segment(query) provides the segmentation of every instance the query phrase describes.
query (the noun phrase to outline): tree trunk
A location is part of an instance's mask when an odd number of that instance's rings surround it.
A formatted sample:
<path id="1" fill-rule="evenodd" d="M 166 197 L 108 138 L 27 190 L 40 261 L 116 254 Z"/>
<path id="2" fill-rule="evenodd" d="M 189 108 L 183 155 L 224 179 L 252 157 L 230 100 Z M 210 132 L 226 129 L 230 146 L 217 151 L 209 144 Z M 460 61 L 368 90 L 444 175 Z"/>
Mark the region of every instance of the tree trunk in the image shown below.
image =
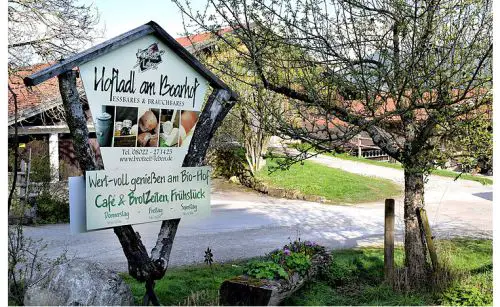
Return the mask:
<path id="1" fill-rule="evenodd" d="M 417 214 L 417 210 L 423 207 L 424 203 L 424 187 L 423 172 L 417 172 L 411 169 L 405 168 L 404 172 L 405 178 L 404 218 L 405 224 L 405 262 L 407 265 L 407 279 L 410 283 L 410 287 L 417 287 L 425 282 L 426 278 L 426 259 L 420 235 L 420 229 Z"/>

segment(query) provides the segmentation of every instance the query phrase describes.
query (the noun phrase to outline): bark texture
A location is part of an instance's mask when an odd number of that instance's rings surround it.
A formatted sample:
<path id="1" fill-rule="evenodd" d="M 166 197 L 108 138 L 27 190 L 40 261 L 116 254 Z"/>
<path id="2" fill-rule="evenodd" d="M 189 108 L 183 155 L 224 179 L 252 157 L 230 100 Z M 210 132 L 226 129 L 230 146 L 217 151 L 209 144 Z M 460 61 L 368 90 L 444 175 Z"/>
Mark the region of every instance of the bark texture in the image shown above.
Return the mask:
<path id="1" fill-rule="evenodd" d="M 418 286 L 424 283 L 426 279 L 426 256 L 424 252 L 424 247 L 422 243 L 421 236 L 420 227 L 418 219 L 417 211 L 424 206 L 424 183 L 423 174 L 405 168 L 404 174 L 405 178 L 404 218 L 405 220 L 405 260 L 407 267 L 408 279 L 412 286 Z"/>

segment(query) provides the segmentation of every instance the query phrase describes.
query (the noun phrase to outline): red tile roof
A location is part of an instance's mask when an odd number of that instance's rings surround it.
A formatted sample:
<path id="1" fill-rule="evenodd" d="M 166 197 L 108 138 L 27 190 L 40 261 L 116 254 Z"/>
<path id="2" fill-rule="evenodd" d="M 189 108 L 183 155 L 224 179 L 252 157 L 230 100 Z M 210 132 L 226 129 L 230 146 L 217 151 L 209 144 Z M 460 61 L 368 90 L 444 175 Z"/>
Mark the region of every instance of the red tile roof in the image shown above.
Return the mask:
<path id="1" fill-rule="evenodd" d="M 182 45 L 183 47 L 187 47 L 198 44 L 204 43 L 214 38 L 213 34 L 210 32 L 207 32 L 203 33 L 193 35 L 177 38 L 176 37 L 176 41 Z M 232 27 L 227 27 L 219 30 L 218 34 L 221 35 L 229 32 L 232 31 Z"/>
<path id="2" fill-rule="evenodd" d="M 20 118 L 32 116 L 44 110 L 44 106 L 49 107 L 54 104 L 61 104 L 57 78 L 52 78 L 38 85 L 28 89 L 23 82 L 23 78 L 52 64 L 53 63 L 46 63 L 44 64 L 38 64 L 25 68 L 10 76 L 8 81 L 9 85 L 17 96 L 18 106 L 18 117 Z M 175 39 L 184 47 L 189 47 L 196 44 L 201 44 L 210 41 L 213 36 L 211 32 L 207 32 L 190 36 L 182 37 Z M 9 102 L 8 109 L 9 125 L 13 123 L 14 119 L 14 105 L 13 96 L 9 90 Z M 219 34 L 230 32 L 233 28 L 228 27 L 220 30 Z"/>
<path id="3" fill-rule="evenodd" d="M 23 82 L 23 78 L 50 65 L 50 63 L 44 64 L 37 64 L 27 68 L 22 69 L 13 74 L 9 75 L 8 79 L 8 83 L 12 90 L 17 96 L 18 114 L 20 118 L 29 111 L 34 108 L 39 108 L 44 105 L 53 103 L 56 100 L 60 100 L 59 95 L 58 82 L 56 77 L 50 79 L 40 85 L 29 88 L 26 87 Z M 12 94 L 9 89 L 8 93 L 9 101 L 8 109 L 9 125 L 15 112 L 14 100 Z"/>

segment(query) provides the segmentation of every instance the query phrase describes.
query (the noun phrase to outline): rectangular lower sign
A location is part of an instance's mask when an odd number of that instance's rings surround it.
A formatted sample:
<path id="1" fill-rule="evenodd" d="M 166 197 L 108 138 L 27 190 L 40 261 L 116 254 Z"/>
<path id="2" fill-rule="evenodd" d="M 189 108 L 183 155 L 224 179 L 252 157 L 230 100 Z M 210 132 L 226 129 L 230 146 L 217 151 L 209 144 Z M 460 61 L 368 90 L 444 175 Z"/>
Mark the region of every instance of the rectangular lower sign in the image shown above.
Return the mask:
<path id="1" fill-rule="evenodd" d="M 109 171 L 103 170 L 86 172 L 86 200 L 87 230 L 106 228 L 118 226 L 151 222 L 186 217 L 204 217 L 210 215 L 210 202 L 211 170 L 209 166 L 203 167 L 188 167 L 148 169 L 133 169 L 120 171 L 116 170 Z"/>

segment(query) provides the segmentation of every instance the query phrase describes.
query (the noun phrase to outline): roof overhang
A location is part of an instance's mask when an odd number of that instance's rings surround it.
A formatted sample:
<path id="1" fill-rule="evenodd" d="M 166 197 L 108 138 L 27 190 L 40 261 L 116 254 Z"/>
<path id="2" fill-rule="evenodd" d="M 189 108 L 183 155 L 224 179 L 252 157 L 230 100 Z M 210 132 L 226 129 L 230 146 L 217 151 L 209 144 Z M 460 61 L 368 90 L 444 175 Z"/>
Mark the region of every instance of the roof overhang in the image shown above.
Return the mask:
<path id="1" fill-rule="evenodd" d="M 239 96 L 230 89 L 228 85 L 221 80 L 196 59 L 192 54 L 181 45 L 153 20 L 143 25 L 113 38 L 72 56 L 37 72 L 23 79 L 26 86 L 34 86 L 46 80 L 61 74 L 91 60 L 117 49 L 130 42 L 150 34 L 153 34 L 169 47 L 182 59 L 191 67 L 205 78 L 213 88 L 227 90 L 230 94 L 230 100 L 236 100 Z"/>

